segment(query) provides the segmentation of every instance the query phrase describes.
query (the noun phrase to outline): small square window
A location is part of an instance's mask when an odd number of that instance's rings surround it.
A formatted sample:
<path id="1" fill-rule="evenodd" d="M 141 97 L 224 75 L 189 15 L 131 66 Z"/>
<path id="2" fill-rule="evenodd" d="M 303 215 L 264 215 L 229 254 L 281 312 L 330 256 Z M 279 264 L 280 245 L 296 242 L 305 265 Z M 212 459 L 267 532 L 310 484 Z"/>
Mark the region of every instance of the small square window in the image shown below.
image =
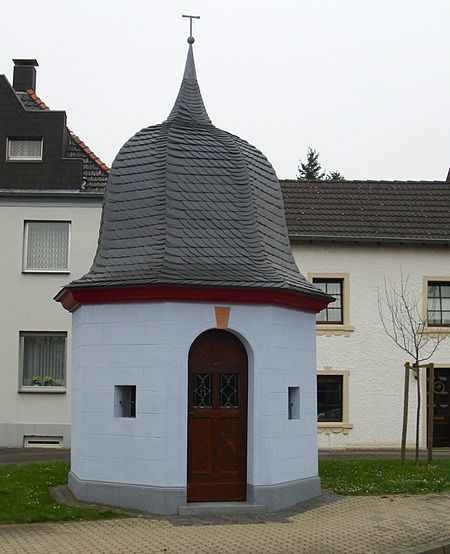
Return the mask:
<path id="1" fill-rule="evenodd" d="M 66 364 L 66 332 L 51 333 L 29 332 L 20 332 L 20 339 L 21 386 L 26 387 L 30 386 L 45 387 L 65 386 Z"/>
<path id="2" fill-rule="evenodd" d="M 136 385 L 116 385 L 114 388 L 114 417 L 123 418 L 136 418 Z"/>
<path id="3" fill-rule="evenodd" d="M 47 221 L 27 221 L 25 225 L 24 248 L 24 271 L 68 271 L 69 246 L 69 222 Z"/>
<path id="4" fill-rule="evenodd" d="M 344 322 L 343 305 L 343 279 L 319 278 L 313 278 L 313 283 L 324 292 L 335 298 L 327 307 L 317 314 L 317 323 L 334 323 L 341 324 Z"/>
<path id="5" fill-rule="evenodd" d="M 16 161 L 38 161 L 42 160 L 43 146 L 42 138 L 30 137 L 22 137 L 12 138 L 13 137 L 7 139 L 7 154 L 6 156 L 7 160 Z"/>

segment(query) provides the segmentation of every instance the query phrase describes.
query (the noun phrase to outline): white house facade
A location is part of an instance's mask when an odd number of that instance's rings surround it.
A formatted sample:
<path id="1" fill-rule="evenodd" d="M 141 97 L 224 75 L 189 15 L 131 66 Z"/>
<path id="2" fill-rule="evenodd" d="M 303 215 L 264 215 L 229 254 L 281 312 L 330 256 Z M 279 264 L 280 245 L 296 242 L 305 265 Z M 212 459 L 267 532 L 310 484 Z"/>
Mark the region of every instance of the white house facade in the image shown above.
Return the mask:
<path id="1" fill-rule="evenodd" d="M 50 110 L 35 94 L 37 60 L 15 60 L 13 86 L 0 74 L 0 240 L 1 270 L 0 304 L 1 308 L 0 329 L 2 340 L 0 374 L 0 445 L 12 447 L 31 446 L 70 446 L 70 380 L 71 346 L 70 317 L 52 300 L 57 290 L 71 278 L 81 275 L 89 269 L 95 249 L 107 168 L 80 140 L 67 129 L 65 112 Z"/>
<path id="2" fill-rule="evenodd" d="M 52 300 L 56 290 L 63 286 L 71 275 L 79 275 L 89 267 L 90 261 L 95 252 L 95 236 L 98 230 L 101 207 L 101 198 L 71 198 L 67 195 L 50 194 L 45 197 L 41 194 L 0 193 L 0 223 L 2 240 L 0 244 L 2 285 L 0 295 L 3 316 L 0 320 L 0 331 L 2 338 L 0 429 L 1 445 L 13 447 L 28 446 L 70 446 L 70 408 L 71 380 L 70 376 L 71 350 L 70 316 L 66 313 Z M 58 270 L 26 269 L 26 255 L 29 260 L 32 253 L 28 248 L 39 248 L 30 238 L 26 240 L 29 227 L 49 233 L 55 226 L 67 230 L 67 264 Z M 48 358 L 57 357 L 53 362 Z"/>
<path id="3" fill-rule="evenodd" d="M 450 183 L 445 182 L 282 182 L 287 217 L 294 256 L 309 279 L 338 299 L 317 317 L 318 416 L 319 448 L 399 448 L 401 435 L 404 380 L 404 363 L 415 361 L 397 346 L 385 332 L 379 315 L 378 296 L 384 297 L 385 279 L 396 285 L 399 291 L 402 276 L 409 294 L 416 297 L 423 320 L 427 322 L 423 332 L 446 337 L 450 332 L 450 270 L 448 209 L 450 205 Z M 450 405 L 448 398 L 450 375 L 450 340 L 445 338 L 428 361 L 435 364 L 434 446 L 450 447 Z M 426 372 L 422 371 L 420 378 L 422 396 L 420 446 L 425 449 L 427 442 L 427 389 Z M 408 426 L 408 446 L 412 447 L 415 441 L 416 380 L 410 373 L 410 406 Z"/>

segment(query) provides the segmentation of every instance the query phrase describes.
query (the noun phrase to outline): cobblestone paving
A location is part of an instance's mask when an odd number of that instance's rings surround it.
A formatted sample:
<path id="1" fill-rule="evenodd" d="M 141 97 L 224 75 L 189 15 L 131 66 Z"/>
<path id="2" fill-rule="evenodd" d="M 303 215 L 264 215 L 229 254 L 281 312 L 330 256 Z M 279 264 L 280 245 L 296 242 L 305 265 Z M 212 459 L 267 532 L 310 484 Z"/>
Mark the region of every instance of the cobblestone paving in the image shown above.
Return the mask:
<path id="1" fill-rule="evenodd" d="M 139 517 L 91 522 L 75 522 L 0 526 L 0 553 L 5 554 L 75 554 L 79 553 L 126 554 L 180 553 L 199 554 L 234 553 L 245 554 L 274 553 L 278 554 L 297 553 L 320 554 L 351 553 L 377 554 L 421 552 L 429 543 L 450 542 L 450 494 L 436 494 L 424 496 L 369 497 L 348 497 L 318 502 L 307 509 L 255 516 L 215 517 L 198 519 L 193 517 Z"/>

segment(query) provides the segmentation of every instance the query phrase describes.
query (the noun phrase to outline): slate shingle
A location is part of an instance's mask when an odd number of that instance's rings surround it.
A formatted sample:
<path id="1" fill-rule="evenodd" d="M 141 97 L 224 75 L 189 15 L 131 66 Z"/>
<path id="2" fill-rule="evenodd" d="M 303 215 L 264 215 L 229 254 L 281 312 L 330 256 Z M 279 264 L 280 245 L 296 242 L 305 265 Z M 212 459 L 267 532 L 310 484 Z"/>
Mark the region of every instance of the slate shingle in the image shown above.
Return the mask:
<path id="1" fill-rule="evenodd" d="M 279 183 L 271 164 L 258 150 L 243 140 L 212 125 L 203 103 L 196 78 L 192 50 L 190 45 L 183 81 L 173 109 L 164 123 L 141 130 L 122 147 L 113 163 L 107 185 L 101 223 L 99 245 L 93 266 L 88 274 L 70 284 L 68 288 L 123 286 L 132 285 L 190 285 L 194 286 L 268 288 L 290 290 L 326 298 L 301 275 L 291 255 Z"/>

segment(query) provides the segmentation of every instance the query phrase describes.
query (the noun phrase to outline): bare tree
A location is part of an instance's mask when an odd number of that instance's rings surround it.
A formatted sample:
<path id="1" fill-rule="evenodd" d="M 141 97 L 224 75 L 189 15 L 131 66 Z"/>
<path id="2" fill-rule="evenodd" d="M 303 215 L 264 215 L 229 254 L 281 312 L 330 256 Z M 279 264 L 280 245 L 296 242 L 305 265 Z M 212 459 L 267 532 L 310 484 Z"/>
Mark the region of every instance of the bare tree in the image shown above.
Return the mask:
<path id="1" fill-rule="evenodd" d="M 388 278 L 384 277 L 384 287 L 382 291 L 378 290 L 378 310 L 383 327 L 386 333 L 394 342 L 400 348 L 412 359 L 412 367 L 416 380 L 417 402 L 415 438 L 415 463 L 419 464 L 419 435 L 421 400 L 421 391 L 419 375 L 421 363 L 430 359 L 446 336 L 426 332 L 427 320 L 423 315 L 421 309 L 421 296 L 412 292 L 409 286 L 409 276 L 404 277 L 402 270 L 399 284 L 394 283 Z"/>

